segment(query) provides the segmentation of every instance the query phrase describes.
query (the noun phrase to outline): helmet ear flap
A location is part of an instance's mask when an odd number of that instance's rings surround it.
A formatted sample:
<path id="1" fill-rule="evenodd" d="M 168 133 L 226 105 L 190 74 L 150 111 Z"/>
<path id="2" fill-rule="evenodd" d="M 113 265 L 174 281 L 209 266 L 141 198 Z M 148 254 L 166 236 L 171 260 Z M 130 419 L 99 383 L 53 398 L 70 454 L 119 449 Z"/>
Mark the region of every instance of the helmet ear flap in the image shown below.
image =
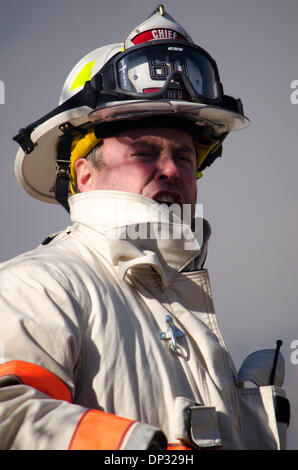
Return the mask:
<path id="1" fill-rule="evenodd" d="M 203 171 L 206 167 L 210 167 L 216 159 L 222 156 L 223 147 L 222 144 L 225 139 L 229 133 L 228 131 L 220 136 L 219 141 L 209 153 L 203 161 L 198 169 L 199 172 Z"/>
<path id="2" fill-rule="evenodd" d="M 213 150 L 211 150 L 207 157 L 204 160 L 200 166 L 199 171 L 203 171 L 206 167 L 210 167 L 214 161 L 218 158 L 222 156 L 222 144 L 218 146 Z"/>

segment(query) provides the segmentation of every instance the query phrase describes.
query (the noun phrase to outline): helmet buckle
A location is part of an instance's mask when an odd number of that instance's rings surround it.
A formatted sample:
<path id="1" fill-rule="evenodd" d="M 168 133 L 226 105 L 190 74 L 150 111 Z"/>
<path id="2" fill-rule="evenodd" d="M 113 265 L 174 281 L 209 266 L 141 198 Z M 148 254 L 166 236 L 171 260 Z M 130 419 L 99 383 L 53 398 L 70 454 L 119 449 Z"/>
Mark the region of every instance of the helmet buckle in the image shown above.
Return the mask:
<path id="1" fill-rule="evenodd" d="M 70 161 L 68 160 L 56 159 L 56 175 L 59 176 L 69 177 L 70 175 Z"/>

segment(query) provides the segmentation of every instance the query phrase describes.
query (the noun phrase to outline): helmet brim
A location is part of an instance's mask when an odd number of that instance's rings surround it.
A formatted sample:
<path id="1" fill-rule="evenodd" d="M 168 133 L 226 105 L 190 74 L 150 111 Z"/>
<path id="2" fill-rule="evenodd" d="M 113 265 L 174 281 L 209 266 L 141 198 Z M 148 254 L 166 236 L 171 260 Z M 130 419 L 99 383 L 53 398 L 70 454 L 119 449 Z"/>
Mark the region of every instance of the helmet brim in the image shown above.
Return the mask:
<path id="1" fill-rule="evenodd" d="M 248 118 L 236 112 L 226 109 L 222 107 L 177 100 L 178 101 L 160 100 L 127 100 L 119 103 L 119 101 L 106 104 L 104 107 L 99 107 L 89 114 L 89 118 L 95 125 L 104 122 L 111 122 L 119 120 L 139 120 L 147 117 L 167 115 L 195 122 L 199 126 L 208 126 L 212 127 L 214 134 L 219 136 L 225 133 L 245 128 L 251 123 Z"/>
<path id="2" fill-rule="evenodd" d="M 82 107 L 66 111 L 55 116 L 39 126 L 32 132 L 31 139 L 34 145 L 34 149 L 30 154 L 26 154 L 22 148 L 18 150 L 15 161 L 15 174 L 18 182 L 29 195 L 41 201 L 52 203 L 57 203 L 55 196 L 56 166 L 56 150 L 59 137 L 63 134 L 59 127 L 66 122 L 70 122 L 75 126 L 80 126 L 89 121 L 88 116 L 91 108 L 82 105 Z"/>
<path id="3" fill-rule="evenodd" d="M 94 126 L 102 123 L 115 122 L 123 120 L 138 120 L 152 116 L 168 116 L 191 121 L 198 125 L 211 127 L 215 137 L 236 130 L 242 129 L 248 126 L 250 122 L 245 116 L 221 107 L 183 101 L 153 100 L 130 100 L 119 102 L 112 102 L 94 110 L 86 106 L 77 108 L 60 113 L 39 126 L 32 132 L 31 137 L 35 149 L 28 155 L 20 148 L 17 154 L 15 164 L 15 171 L 18 182 L 29 195 L 41 201 L 58 204 L 55 198 L 56 164 L 56 150 L 58 138 L 63 134 L 59 127 L 66 122 L 70 122 L 75 127 L 86 125 Z"/>

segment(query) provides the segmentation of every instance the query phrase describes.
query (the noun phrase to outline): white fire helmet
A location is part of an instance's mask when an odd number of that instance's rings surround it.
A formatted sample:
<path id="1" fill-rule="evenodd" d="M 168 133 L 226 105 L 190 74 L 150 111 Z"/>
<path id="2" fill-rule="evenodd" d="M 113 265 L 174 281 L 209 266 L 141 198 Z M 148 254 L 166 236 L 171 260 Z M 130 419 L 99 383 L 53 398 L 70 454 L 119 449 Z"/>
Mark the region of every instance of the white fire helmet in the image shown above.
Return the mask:
<path id="1" fill-rule="evenodd" d="M 20 185 L 33 197 L 43 201 L 67 205 L 71 144 L 74 138 L 87 133 L 90 128 L 95 129 L 96 136 L 115 135 L 126 129 L 149 127 L 154 123 L 164 127 L 171 127 L 187 130 L 197 142 L 212 142 L 211 150 L 199 167 L 200 171 L 211 164 L 220 154 L 222 142 L 229 132 L 247 127 L 250 121 L 244 116 L 241 101 L 224 94 L 215 61 L 207 52 L 195 44 L 183 28 L 160 5 L 149 18 L 131 32 L 123 43 L 112 44 L 93 50 L 77 63 L 68 76 L 63 87 L 58 107 L 40 119 L 20 131 L 14 138 L 20 145 L 15 164 L 16 177 Z M 61 203 L 61 186 L 66 193 Z"/>

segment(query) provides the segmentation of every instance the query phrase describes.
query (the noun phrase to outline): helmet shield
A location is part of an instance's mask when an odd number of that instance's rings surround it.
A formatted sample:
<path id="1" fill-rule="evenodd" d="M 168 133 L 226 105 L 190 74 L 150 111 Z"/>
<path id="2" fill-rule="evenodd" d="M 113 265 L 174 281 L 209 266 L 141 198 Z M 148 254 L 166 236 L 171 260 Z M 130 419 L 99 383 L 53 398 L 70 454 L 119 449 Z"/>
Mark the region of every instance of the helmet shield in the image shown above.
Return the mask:
<path id="1" fill-rule="evenodd" d="M 104 94 L 116 94 L 120 96 L 135 98 L 156 99 L 166 98 L 171 99 L 184 99 L 208 104 L 212 104 L 222 101 L 223 93 L 216 64 L 209 54 L 200 47 L 181 41 L 168 41 L 160 40 L 131 48 L 114 56 L 96 75 L 91 81 L 97 90 Z"/>

